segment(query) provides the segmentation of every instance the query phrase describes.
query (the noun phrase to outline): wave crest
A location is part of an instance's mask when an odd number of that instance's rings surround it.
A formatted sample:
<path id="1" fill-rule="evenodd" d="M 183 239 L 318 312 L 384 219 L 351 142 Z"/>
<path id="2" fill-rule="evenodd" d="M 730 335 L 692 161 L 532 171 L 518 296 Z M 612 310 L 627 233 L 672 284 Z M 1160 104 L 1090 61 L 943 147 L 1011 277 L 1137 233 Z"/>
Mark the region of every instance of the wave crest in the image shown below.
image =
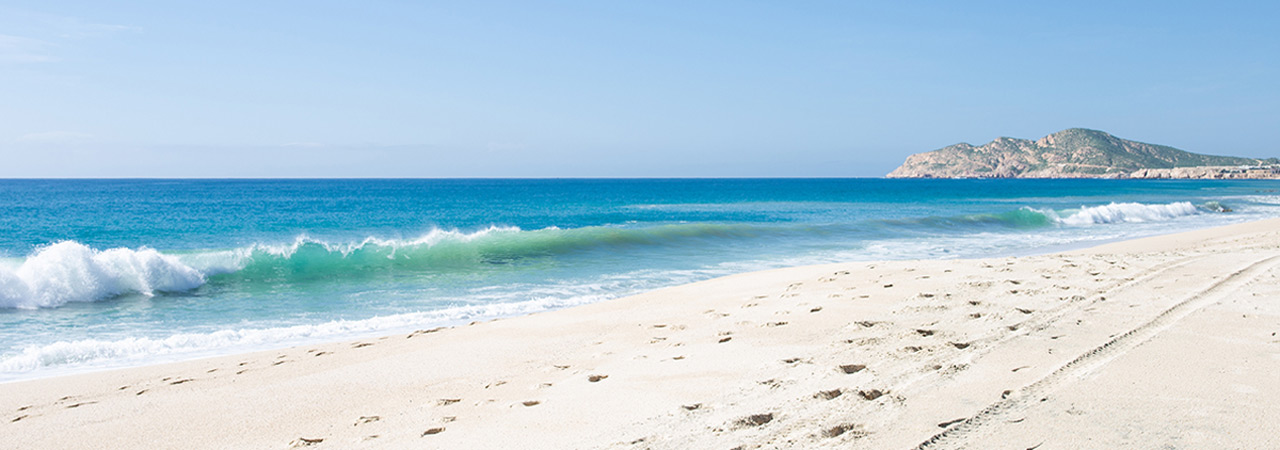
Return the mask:
<path id="1" fill-rule="evenodd" d="M 92 302 L 129 294 L 153 295 L 158 292 L 184 292 L 212 282 L 300 282 L 337 277 L 356 277 L 395 272 L 461 271 L 472 272 L 487 267 L 517 263 L 527 259 L 575 252 L 638 246 L 678 245 L 689 240 L 756 236 L 777 228 L 751 225 L 690 223 L 637 228 L 598 226 L 567 229 L 552 227 L 536 230 L 494 226 L 474 232 L 435 229 L 413 240 L 368 238 L 351 243 L 331 243 L 302 236 L 285 245 L 256 244 L 238 249 L 166 255 L 150 248 L 96 250 L 75 241 L 60 242 L 41 248 L 14 268 L 0 267 L 0 308 L 36 309 L 57 307 L 73 302 Z"/>
<path id="2" fill-rule="evenodd" d="M 148 248 L 135 250 L 120 248 L 98 251 L 75 241 L 63 241 L 41 248 L 15 268 L 0 268 L 0 308 L 33 309 L 55 307 L 72 302 L 89 302 L 131 293 L 152 295 L 156 292 L 177 292 L 193 289 L 206 283 L 204 275 L 176 258 Z"/>
<path id="3" fill-rule="evenodd" d="M 544 257 L 591 251 L 623 251 L 631 247 L 684 245 L 701 240 L 753 238 L 768 235 L 870 232 L 873 236 L 877 230 L 865 230 L 854 224 L 834 224 L 815 226 L 703 223 L 679 223 L 644 227 L 593 226 L 565 229 L 553 227 L 535 230 L 495 226 L 472 232 L 435 229 L 415 239 L 389 239 L 367 238 L 362 241 L 336 244 L 301 236 L 283 245 L 256 244 L 238 249 L 169 255 L 148 248 L 96 250 L 75 241 L 60 242 L 41 248 L 15 268 L 0 267 L 0 308 L 51 308 L 74 302 L 91 302 L 128 294 L 152 295 L 157 292 L 183 292 L 211 282 L 299 282 L 336 277 L 374 276 L 392 272 L 474 271 Z M 1211 204 L 1201 208 L 1187 201 L 1164 204 L 1116 203 L 1059 212 L 1026 207 L 1002 213 L 883 221 L 882 233 L 900 233 L 907 229 L 929 232 L 958 228 L 982 231 L 991 227 L 1030 229 L 1054 225 L 1077 226 L 1169 220 L 1215 210 Z M 1217 204 L 1218 210 L 1230 210 Z"/>
<path id="4" fill-rule="evenodd" d="M 1055 222 L 1067 225 L 1083 225 L 1150 222 L 1174 219 L 1180 217 L 1200 214 L 1201 210 L 1191 203 L 1186 201 L 1166 204 L 1116 203 L 1091 207 L 1081 207 L 1079 211 L 1062 218 L 1055 211 L 1040 211 L 1048 216 Z"/>
<path id="5" fill-rule="evenodd" d="M 536 230 L 522 230 L 516 227 L 492 227 L 471 233 L 436 229 L 419 238 L 408 240 L 368 238 L 357 243 L 335 244 L 302 236 L 287 245 L 255 245 L 241 249 L 183 256 L 184 260 L 216 279 L 261 280 L 304 280 L 338 275 L 356 275 L 397 270 L 420 271 L 474 270 L 478 268 L 517 263 L 527 259 L 576 252 L 634 246 L 673 245 L 682 240 L 746 237 L 768 232 L 765 227 L 733 224 L 665 224 L 664 225 L 642 228 L 595 226 L 567 229 L 552 227 Z"/>

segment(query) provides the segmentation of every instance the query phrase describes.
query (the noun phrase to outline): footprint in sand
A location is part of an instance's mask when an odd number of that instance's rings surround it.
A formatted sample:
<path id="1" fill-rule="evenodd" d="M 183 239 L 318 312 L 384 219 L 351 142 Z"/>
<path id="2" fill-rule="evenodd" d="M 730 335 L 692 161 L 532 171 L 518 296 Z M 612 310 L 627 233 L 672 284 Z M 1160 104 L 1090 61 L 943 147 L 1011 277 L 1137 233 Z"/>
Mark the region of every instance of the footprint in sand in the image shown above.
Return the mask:
<path id="1" fill-rule="evenodd" d="M 374 422 L 381 420 L 381 417 L 375 415 L 373 416 L 362 416 L 357 419 L 353 425 L 354 426 L 358 426 L 362 424 L 366 424 Z"/>
<path id="2" fill-rule="evenodd" d="M 838 425 L 823 431 L 823 436 L 830 438 L 838 437 L 847 433 L 853 432 L 853 435 L 859 437 L 865 436 L 865 432 L 861 430 L 862 426 L 857 424 L 849 423 Z"/>
<path id="3" fill-rule="evenodd" d="M 530 401 L 526 401 L 522 402 L 522 405 L 526 407 L 530 407 L 535 406 L 540 404 L 542 402 L 535 400 L 528 400 Z"/>
<path id="4" fill-rule="evenodd" d="M 832 389 L 834 390 L 821 391 L 813 395 L 813 397 L 825 400 L 831 400 L 841 396 L 844 392 L 840 389 Z"/>
<path id="5" fill-rule="evenodd" d="M 935 330 L 922 329 L 919 329 L 915 330 L 920 336 L 927 337 L 931 336 L 935 334 Z"/>
<path id="6" fill-rule="evenodd" d="M 589 382 L 595 383 L 608 378 L 608 375 L 591 375 L 587 378 Z"/>
<path id="7" fill-rule="evenodd" d="M 877 389 L 872 389 L 866 390 L 859 391 L 859 395 L 866 400 L 870 401 L 875 400 L 881 397 L 887 393 Z"/>
<path id="8" fill-rule="evenodd" d="M 361 342 L 359 343 L 353 344 L 352 348 L 362 348 L 374 345 L 374 343 Z"/>
<path id="9" fill-rule="evenodd" d="M 461 401 L 461 399 L 455 398 L 448 398 L 444 399 L 439 399 L 437 403 L 441 406 L 446 406 L 457 403 Z"/>
<path id="10" fill-rule="evenodd" d="M 692 404 L 682 405 L 682 408 L 688 411 L 691 411 L 696 410 L 702 407 L 702 403 L 694 403 Z"/>
<path id="11" fill-rule="evenodd" d="M 882 342 L 882 338 L 872 337 L 866 337 L 862 338 L 852 339 L 847 339 L 843 341 L 844 343 L 862 346 L 876 345 Z"/>
<path id="12" fill-rule="evenodd" d="M 853 374 L 861 371 L 866 369 L 866 365 L 860 364 L 849 364 L 839 366 L 839 368 L 843 373 L 848 374 Z"/>
<path id="13" fill-rule="evenodd" d="M 420 330 L 416 330 L 406 336 L 406 339 L 412 338 L 418 336 L 425 334 L 437 332 L 443 329 L 443 327 L 436 327 L 436 328 Z"/>
<path id="14" fill-rule="evenodd" d="M 742 427 L 757 427 L 771 422 L 774 418 L 774 413 L 765 413 L 763 414 L 754 414 L 738 420 L 736 424 Z"/>
<path id="15" fill-rule="evenodd" d="M 444 427 L 434 427 L 424 431 L 421 436 L 425 437 L 426 436 L 438 434 L 446 430 Z"/>
<path id="16" fill-rule="evenodd" d="M 323 442 L 325 438 L 311 438 L 299 437 L 290 443 L 290 448 L 296 448 L 312 446 Z"/>

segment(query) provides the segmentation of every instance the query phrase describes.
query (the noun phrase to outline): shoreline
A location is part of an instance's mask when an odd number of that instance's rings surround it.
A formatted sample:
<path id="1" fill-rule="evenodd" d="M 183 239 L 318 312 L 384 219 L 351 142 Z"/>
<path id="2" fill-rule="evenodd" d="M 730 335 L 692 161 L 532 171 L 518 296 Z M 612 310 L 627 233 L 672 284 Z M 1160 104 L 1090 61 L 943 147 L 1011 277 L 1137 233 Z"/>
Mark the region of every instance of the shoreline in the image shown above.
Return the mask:
<path id="1" fill-rule="evenodd" d="M 0 421 L 15 448 L 134 447 L 138 446 L 198 448 L 253 447 L 381 448 L 437 445 L 453 449 L 520 445 L 533 448 L 834 447 L 874 448 L 915 446 L 959 428 L 981 429 L 962 438 L 979 443 L 993 432 L 986 410 L 1012 398 L 1008 410 L 1030 411 L 1020 423 L 1044 426 L 1064 418 L 1046 412 L 1059 402 L 1016 403 L 1019 394 L 1064 393 L 1111 415 L 1124 410 L 1075 390 L 1077 377 L 1105 375 L 1130 355 L 1153 349 L 1185 320 L 1149 325 L 1170 310 L 1187 317 L 1219 304 L 1209 294 L 1276 288 L 1275 284 L 1230 282 L 1243 276 L 1256 281 L 1275 274 L 1274 260 L 1280 251 L 1280 218 L 1123 241 L 1058 253 L 999 258 L 835 263 L 742 273 L 569 308 L 413 333 L 0 383 Z M 1104 345 L 1126 350 L 1105 361 L 1086 358 L 1089 372 L 1063 372 L 1076 358 Z M 1015 448 L 1036 434 L 1001 429 L 1001 447 Z M 1258 303 L 1263 327 L 1279 324 L 1277 307 Z M 1280 392 L 1264 383 L 1246 394 L 1279 400 Z M 1110 344 L 1119 335 L 1140 329 L 1147 341 Z M 1276 418 L 1276 407 L 1255 406 L 1251 418 Z M 1117 375 L 1122 382 L 1145 375 L 1140 367 Z M 1280 358 L 1255 360 L 1251 364 L 1270 369 Z M 1112 441 L 1116 445 L 1153 444 L 1150 440 Z M 1280 347 L 1264 342 L 1261 347 L 1274 356 Z M 1187 440 L 1174 426 L 1159 429 Z"/>
<path id="2" fill-rule="evenodd" d="M 481 322 L 508 319 L 578 307 L 589 304 L 612 301 L 660 289 L 664 289 L 728 276 L 790 268 L 845 263 L 865 263 L 895 261 L 910 261 L 916 259 L 853 259 L 839 262 L 818 262 L 798 266 L 788 265 L 752 269 L 746 272 L 727 273 L 696 281 L 653 288 L 587 303 L 573 302 L 566 306 L 555 306 L 540 310 L 486 315 L 464 319 L 454 319 L 411 325 L 402 325 L 369 331 L 331 336 L 313 340 L 290 338 L 285 345 L 269 345 L 263 344 L 161 354 L 134 364 L 91 364 L 86 366 L 39 370 L 41 374 L 31 377 L 0 378 L 0 387 L 6 384 L 119 370 L 126 370 L 166 364 L 173 364 L 215 358 L 278 351 L 295 347 L 336 344 L 363 339 L 373 339 L 411 332 L 420 328 L 453 328 Z M 1122 237 L 1110 237 L 1093 240 L 1051 244 L 1036 248 L 1008 250 L 981 259 L 963 255 L 953 258 L 927 258 L 921 260 L 963 260 L 1037 256 L 1081 250 L 1113 243 L 1202 230 L 1209 228 L 1179 229 Z M 394 318 L 404 315 L 427 315 L 449 313 L 451 309 L 444 309 L 358 319 L 323 322 L 312 326 L 341 326 L 348 323 L 358 323 Z M 225 331 L 250 332 L 271 332 L 280 328 L 251 328 Z M 498 304 L 497 306 L 522 306 L 522 301 L 511 304 Z M 218 332 L 195 333 L 197 338 Z M 80 340 L 59 343 L 79 344 Z"/>

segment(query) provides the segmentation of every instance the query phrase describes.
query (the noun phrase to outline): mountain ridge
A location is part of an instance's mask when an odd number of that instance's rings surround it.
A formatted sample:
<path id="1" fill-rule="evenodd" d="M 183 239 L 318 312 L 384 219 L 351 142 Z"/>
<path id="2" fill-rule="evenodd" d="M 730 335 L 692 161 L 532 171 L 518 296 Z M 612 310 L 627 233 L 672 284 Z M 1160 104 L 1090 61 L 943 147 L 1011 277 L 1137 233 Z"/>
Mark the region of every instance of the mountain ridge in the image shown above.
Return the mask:
<path id="1" fill-rule="evenodd" d="M 1071 128 L 1034 140 L 1000 137 L 978 147 L 964 142 L 932 151 L 910 155 L 903 164 L 888 174 L 888 178 L 1255 178 L 1272 178 L 1276 171 L 1251 173 L 1242 167 L 1275 167 L 1280 161 L 1275 158 L 1265 159 L 1197 154 L 1168 146 L 1126 140 L 1102 131 L 1083 128 Z M 1202 171 L 1177 170 L 1186 168 L 1206 168 Z M 1235 176 L 1241 174 L 1252 174 L 1257 176 Z"/>

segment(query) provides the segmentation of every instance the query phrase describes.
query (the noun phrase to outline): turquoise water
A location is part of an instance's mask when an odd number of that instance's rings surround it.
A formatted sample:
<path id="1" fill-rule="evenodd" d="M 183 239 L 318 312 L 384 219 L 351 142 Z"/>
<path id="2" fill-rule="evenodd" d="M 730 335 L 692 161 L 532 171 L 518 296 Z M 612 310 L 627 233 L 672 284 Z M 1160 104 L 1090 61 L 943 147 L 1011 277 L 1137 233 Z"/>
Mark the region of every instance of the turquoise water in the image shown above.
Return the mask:
<path id="1" fill-rule="evenodd" d="M 555 309 L 733 273 L 783 266 L 853 260 L 978 257 L 1039 253 L 1103 242 L 1280 216 L 1279 181 L 763 179 L 692 180 L 0 180 L 0 382 L 388 333 Z"/>

